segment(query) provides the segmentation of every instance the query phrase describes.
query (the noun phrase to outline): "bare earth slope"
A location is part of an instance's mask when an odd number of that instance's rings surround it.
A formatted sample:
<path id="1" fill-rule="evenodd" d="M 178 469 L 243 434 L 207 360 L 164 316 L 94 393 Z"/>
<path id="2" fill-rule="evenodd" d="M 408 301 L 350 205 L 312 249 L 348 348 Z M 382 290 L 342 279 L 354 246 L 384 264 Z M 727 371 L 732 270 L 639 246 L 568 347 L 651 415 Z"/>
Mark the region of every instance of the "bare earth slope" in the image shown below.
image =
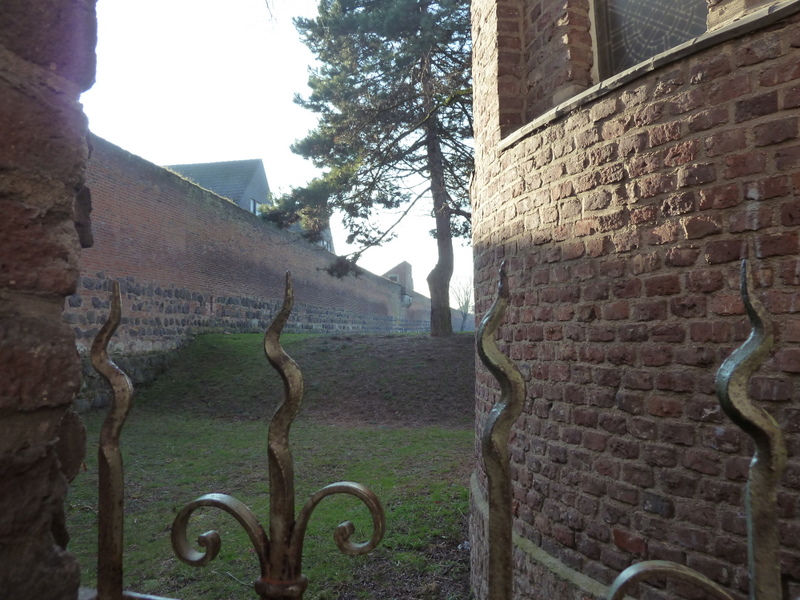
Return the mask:
<path id="1" fill-rule="evenodd" d="M 447 338 L 433 338 L 425 335 L 351 336 L 308 335 L 298 339 L 286 336 L 285 349 L 300 367 L 306 382 L 300 417 L 337 424 L 401 427 L 428 425 L 470 429 L 474 416 L 474 338 L 472 334 L 458 334 Z M 264 358 L 260 337 L 252 335 L 233 335 L 226 338 L 225 350 L 215 339 L 219 336 L 201 336 L 193 342 L 193 352 L 207 365 L 202 377 L 198 378 L 196 365 L 177 359 L 163 377 L 176 380 L 188 378 L 200 379 L 192 392 L 169 400 L 172 406 L 224 418 L 259 419 L 270 416 L 282 399 L 282 382 Z M 230 352 L 231 342 L 236 345 L 236 353 Z"/>

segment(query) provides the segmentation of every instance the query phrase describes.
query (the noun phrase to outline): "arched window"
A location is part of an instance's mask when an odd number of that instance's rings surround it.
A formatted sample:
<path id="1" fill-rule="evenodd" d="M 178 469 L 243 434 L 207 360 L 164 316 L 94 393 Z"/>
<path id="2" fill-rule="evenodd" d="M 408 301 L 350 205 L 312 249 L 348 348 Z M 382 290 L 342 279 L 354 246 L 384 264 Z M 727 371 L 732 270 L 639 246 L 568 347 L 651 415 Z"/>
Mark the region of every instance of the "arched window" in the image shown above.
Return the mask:
<path id="1" fill-rule="evenodd" d="M 600 78 L 606 78 L 629 68 L 658 54 L 706 32 L 708 11 L 706 0 L 596 0 L 596 9 Z"/>

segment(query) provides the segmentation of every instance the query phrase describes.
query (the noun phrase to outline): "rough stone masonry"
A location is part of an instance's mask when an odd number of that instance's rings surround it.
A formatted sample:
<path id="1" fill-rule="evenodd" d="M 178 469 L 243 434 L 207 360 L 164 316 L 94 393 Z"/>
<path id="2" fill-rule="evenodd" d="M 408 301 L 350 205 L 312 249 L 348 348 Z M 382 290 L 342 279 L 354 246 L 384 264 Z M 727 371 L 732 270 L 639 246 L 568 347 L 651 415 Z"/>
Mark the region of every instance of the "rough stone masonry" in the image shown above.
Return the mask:
<path id="1" fill-rule="evenodd" d="M 70 599 L 77 597 L 79 574 L 77 562 L 64 550 L 67 538 L 63 522 L 63 504 L 68 478 L 80 462 L 83 445 L 77 420 L 66 416 L 81 379 L 73 332 L 61 317 L 64 299 L 75 291 L 78 274 L 79 239 L 73 219 L 76 193 L 81 189 L 87 152 L 87 122 L 77 98 L 94 82 L 96 25 L 94 0 L 4 0 L 0 14 L 0 203 L 3 217 L 0 221 L 0 455 L 0 598 L 17 600 Z M 58 439 L 63 440 L 60 460 Z"/>

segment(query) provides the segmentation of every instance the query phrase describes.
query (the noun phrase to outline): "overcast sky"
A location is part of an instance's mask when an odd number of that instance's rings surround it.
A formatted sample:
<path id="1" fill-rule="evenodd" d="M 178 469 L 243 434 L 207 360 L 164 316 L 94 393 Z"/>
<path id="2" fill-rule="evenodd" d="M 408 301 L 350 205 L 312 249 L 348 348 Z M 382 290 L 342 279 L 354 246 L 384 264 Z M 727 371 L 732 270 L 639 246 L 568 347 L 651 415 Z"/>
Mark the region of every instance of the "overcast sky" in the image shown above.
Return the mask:
<path id="1" fill-rule="evenodd" d="M 293 103 L 294 94 L 306 95 L 308 68 L 314 59 L 293 27 L 292 16 L 315 17 L 317 0 L 272 0 L 271 13 L 264 0 L 98 0 L 98 61 L 96 85 L 81 97 L 93 133 L 158 165 L 262 158 L 271 188 L 276 194 L 307 183 L 316 173 L 311 163 L 291 153 L 289 146 L 315 126 L 317 116 Z M 405 259 L 413 265 L 416 290 L 428 296 L 425 278 L 436 262 L 436 245 L 428 232 L 434 225 L 427 208 L 419 208 L 416 218 L 401 231 L 399 239 L 386 248 L 368 250 L 359 264 L 378 275 Z M 455 240 L 457 278 L 467 278 L 471 272 L 471 250 Z M 334 222 L 334 242 L 339 255 L 355 250 L 345 244 L 343 229 Z"/>

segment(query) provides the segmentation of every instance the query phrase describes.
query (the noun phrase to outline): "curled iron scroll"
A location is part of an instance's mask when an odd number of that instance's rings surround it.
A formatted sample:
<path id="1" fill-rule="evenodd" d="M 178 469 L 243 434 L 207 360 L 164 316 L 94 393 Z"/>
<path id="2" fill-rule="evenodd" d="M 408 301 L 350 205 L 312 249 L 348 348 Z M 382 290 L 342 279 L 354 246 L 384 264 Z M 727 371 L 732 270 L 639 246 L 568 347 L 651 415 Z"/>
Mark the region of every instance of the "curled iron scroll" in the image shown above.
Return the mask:
<path id="1" fill-rule="evenodd" d="M 723 600 L 732 600 L 732 596 L 723 588 L 703 575 L 684 565 L 667 561 L 647 561 L 630 566 L 616 578 L 607 596 L 608 600 L 623 600 L 630 588 L 643 581 L 653 577 L 668 577 L 696 585 L 712 595 Z"/>
<path id="2" fill-rule="evenodd" d="M 324 487 L 311 496 L 298 515 L 292 538 L 292 546 L 296 551 L 298 556 L 302 556 L 302 546 L 308 522 L 313 511 L 320 502 L 326 497 L 337 494 L 346 494 L 354 496 L 361 500 L 369 510 L 373 521 L 373 529 L 371 537 L 368 541 L 361 543 L 355 543 L 351 541 L 352 534 L 356 531 L 354 525 L 348 521 L 344 522 L 337 526 L 334 532 L 334 539 L 338 547 L 343 554 L 354 556 L 369 553 L 379 544 L 383 537 L 386 529 L 385 512 L 377 496 L 370 490 L 361 484 L 353 482 L 338 482 Z"/>
<path id="3" fill-rule="evenodd" d="M 233 516 L 242 526 L 248 535 L 259 558 L 261 568 L 262 578 L 266 573 L 266 560 L 268 543 L 266 534 L 256 517 L 248 507 L 238 500 L 226 494 L 206 494 L 187 504 L 174 519 L 171 531 L 171 541 L 174 553 L 183 562 L 192 566 L 205 566 L 218 555 L 221 545 L 221 539 L 217 531 L 211 531 L 201 534 L 198 539 L 198 544 L 205 550 L 201 552 L 194 549 L 188 540 L 187 528 L 191 516 L 197 508 L 210 507 L 222 510 Z"/>

